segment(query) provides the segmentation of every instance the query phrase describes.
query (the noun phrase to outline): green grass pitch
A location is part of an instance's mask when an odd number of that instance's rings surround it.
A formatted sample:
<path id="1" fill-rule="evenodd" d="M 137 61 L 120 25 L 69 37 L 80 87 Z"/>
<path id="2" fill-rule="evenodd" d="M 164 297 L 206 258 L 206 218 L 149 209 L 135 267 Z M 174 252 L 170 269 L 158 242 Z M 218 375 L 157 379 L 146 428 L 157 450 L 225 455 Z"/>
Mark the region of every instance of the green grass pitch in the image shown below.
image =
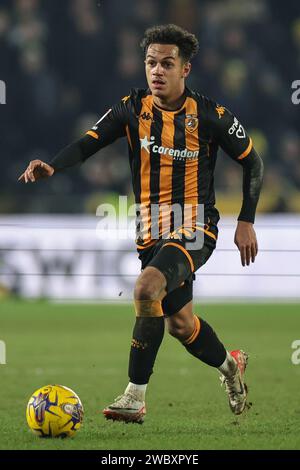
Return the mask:
<path id="1" fill-rule="evenodd" d="M 147 393 L 147 416 L 143 425 L 105 421 L 100 410 L 122 392 L 127 383 L 127 366 L 129 347 L 134 319 L 133 308 L 128 305 L 71 305 L 18 301 L 1 301 L 0 310 L 0 339 L 5 341 L 7 350 L 7 365 L 0 365 L 0 449 L 166 449 L 171 450 L 194 449 L 300 449 L 299 421 L 300 417 L 299 387 L 300 383 L 300 365 L 293 365 L 291 361 L 293 340 L 300 339 L 300 305 L 195 305 L 195 311 L 212 325 L 227 347 L 233 349 L 241 347 L 251 354 L 246 375 L 250 391 L 249 399 L 253 404 L 252 408 L 240 417 L 234 417 L 229 410 L 226 394 L 220 386 L 217 371 L 207 366 L 188 354 L 175 339 L 166 334 Z M 32 391 L 49 383 L 63 384 L 75 390 L 82 400 L 85 410 L 84 424 L 76 436 L 70 439 L 41 439 L 30 433 L 25 420 L 25 408 Z"/>

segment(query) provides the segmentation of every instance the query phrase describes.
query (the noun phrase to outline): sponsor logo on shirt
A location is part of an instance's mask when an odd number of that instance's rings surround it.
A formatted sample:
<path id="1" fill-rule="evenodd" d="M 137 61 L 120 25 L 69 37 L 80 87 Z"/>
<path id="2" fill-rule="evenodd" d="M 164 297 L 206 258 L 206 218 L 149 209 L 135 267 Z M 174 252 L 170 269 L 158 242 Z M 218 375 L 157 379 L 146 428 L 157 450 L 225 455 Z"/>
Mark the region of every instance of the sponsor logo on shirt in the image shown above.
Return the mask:
<path id="1" fill-rule="evenodd" d="M 234 121 L 232 125 L 228 131 L 228 134 L 231 135 L 235 133 L 236 137 L 240 138 L 241 139 L 246 137 L 246 135 L 245 131 L 243 127 L 235 117 L 234 116 Z"/>
<path id="2" fill-rule="evenodd" d="M 152 117 L 151 113 L 147 112 L 145 112 L 139 116 L 141 119 L 149 121 L 147 120 L 153 120 L 153 115 Z"/>
<path id="3" fill-rule="evenodd" d="M 175 160 L 197 159 L 200 151 L 190 151 L 187 149 L 182 150 L 170 148 L 169 147 L 159 146 L 155 144 L 155 137 L 151 136 L 149 141 L 147 135 L 142 139 L 140 139 L 141 146 L 141 150 L 143 149 L 150 153 L 150 147 L 152 152 L 153 153 L 157 153 L 163 155 L 169 155 Z"/>

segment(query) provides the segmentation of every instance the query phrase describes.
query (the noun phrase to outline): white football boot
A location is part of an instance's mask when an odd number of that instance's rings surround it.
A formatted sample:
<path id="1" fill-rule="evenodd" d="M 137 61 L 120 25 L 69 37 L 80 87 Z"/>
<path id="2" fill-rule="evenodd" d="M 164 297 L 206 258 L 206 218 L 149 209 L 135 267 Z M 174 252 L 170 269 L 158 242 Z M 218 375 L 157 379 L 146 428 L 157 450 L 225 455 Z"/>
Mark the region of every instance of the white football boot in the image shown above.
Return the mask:
<path id="1" fill-rule="evenodd" d="M 230 355 L 233 357 L 234 361 L 232 361 L 232 370 L 229 369 L 225 376 L 223 373 L 220 377 L 222 385 L 225 384 L 225 389 L 228 395 L 229 400 L 229 404 L 231 411 L 236 415 L 240 415 L 247 407 L 248 409 L 250 405 L 247 404 L 247 398 L 248 390 L 247 386 L 244 381 L 244 375 L 245 371 L 248 361 L 248 354 L 241 350 L 230 351 Z"/>
<path id="2" fill-rule="evenodd" d="M 131 422 L 136 423 L 142 424 L 146 413 L 145 403 L 143 394 L 141 394 L 135 391 L 128 391 L 126 390 L 124 394 L 117 397 L 113 403 L 106 407 L 103 411 L 103 413 L 106 419 L 111 419 L 117 421 L 123 421 L 127 423 Z"/>

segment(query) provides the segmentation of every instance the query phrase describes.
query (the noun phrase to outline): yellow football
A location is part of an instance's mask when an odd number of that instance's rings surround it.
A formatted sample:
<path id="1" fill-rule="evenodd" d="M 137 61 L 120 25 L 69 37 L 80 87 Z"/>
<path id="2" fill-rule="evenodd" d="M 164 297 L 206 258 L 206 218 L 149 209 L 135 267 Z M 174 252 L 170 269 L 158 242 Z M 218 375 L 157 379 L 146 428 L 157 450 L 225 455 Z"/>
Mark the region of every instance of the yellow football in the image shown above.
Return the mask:
<path id="1" fill-rule="evenodd" d="M 41 437 L 68 437 L 73 436 L 80 427 L 83 419 L 84 410 L 80 399 L 74 391 L 67 387 L 60 385 L 47 385 L 35 391 L 30 398 L 26 410 L 26 417 L 28 425 L 33 433 Z"/>

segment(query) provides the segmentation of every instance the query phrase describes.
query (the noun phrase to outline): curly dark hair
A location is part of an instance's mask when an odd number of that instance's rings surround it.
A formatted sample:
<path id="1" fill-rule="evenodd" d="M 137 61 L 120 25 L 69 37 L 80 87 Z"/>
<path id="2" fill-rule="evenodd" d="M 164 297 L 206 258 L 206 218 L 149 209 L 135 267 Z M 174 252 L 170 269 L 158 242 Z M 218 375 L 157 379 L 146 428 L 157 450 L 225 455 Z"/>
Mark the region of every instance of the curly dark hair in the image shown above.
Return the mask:
<path id="1" fill-rule="evenodd" d="M 161 44 L 175 44 L 179 49 L 179 54 L 186 62 L 191 60 L 197 53 L 199 48 L 199 44 L 197 39 L 194 34 L 190 33 L 177 25 L 171 24 L 161 25 L 152 27 L 147 29 L 144 34 L 144 37 L 141 42 L 140 45 L 146 55 L 149 45 L 154 43 Z"/>

